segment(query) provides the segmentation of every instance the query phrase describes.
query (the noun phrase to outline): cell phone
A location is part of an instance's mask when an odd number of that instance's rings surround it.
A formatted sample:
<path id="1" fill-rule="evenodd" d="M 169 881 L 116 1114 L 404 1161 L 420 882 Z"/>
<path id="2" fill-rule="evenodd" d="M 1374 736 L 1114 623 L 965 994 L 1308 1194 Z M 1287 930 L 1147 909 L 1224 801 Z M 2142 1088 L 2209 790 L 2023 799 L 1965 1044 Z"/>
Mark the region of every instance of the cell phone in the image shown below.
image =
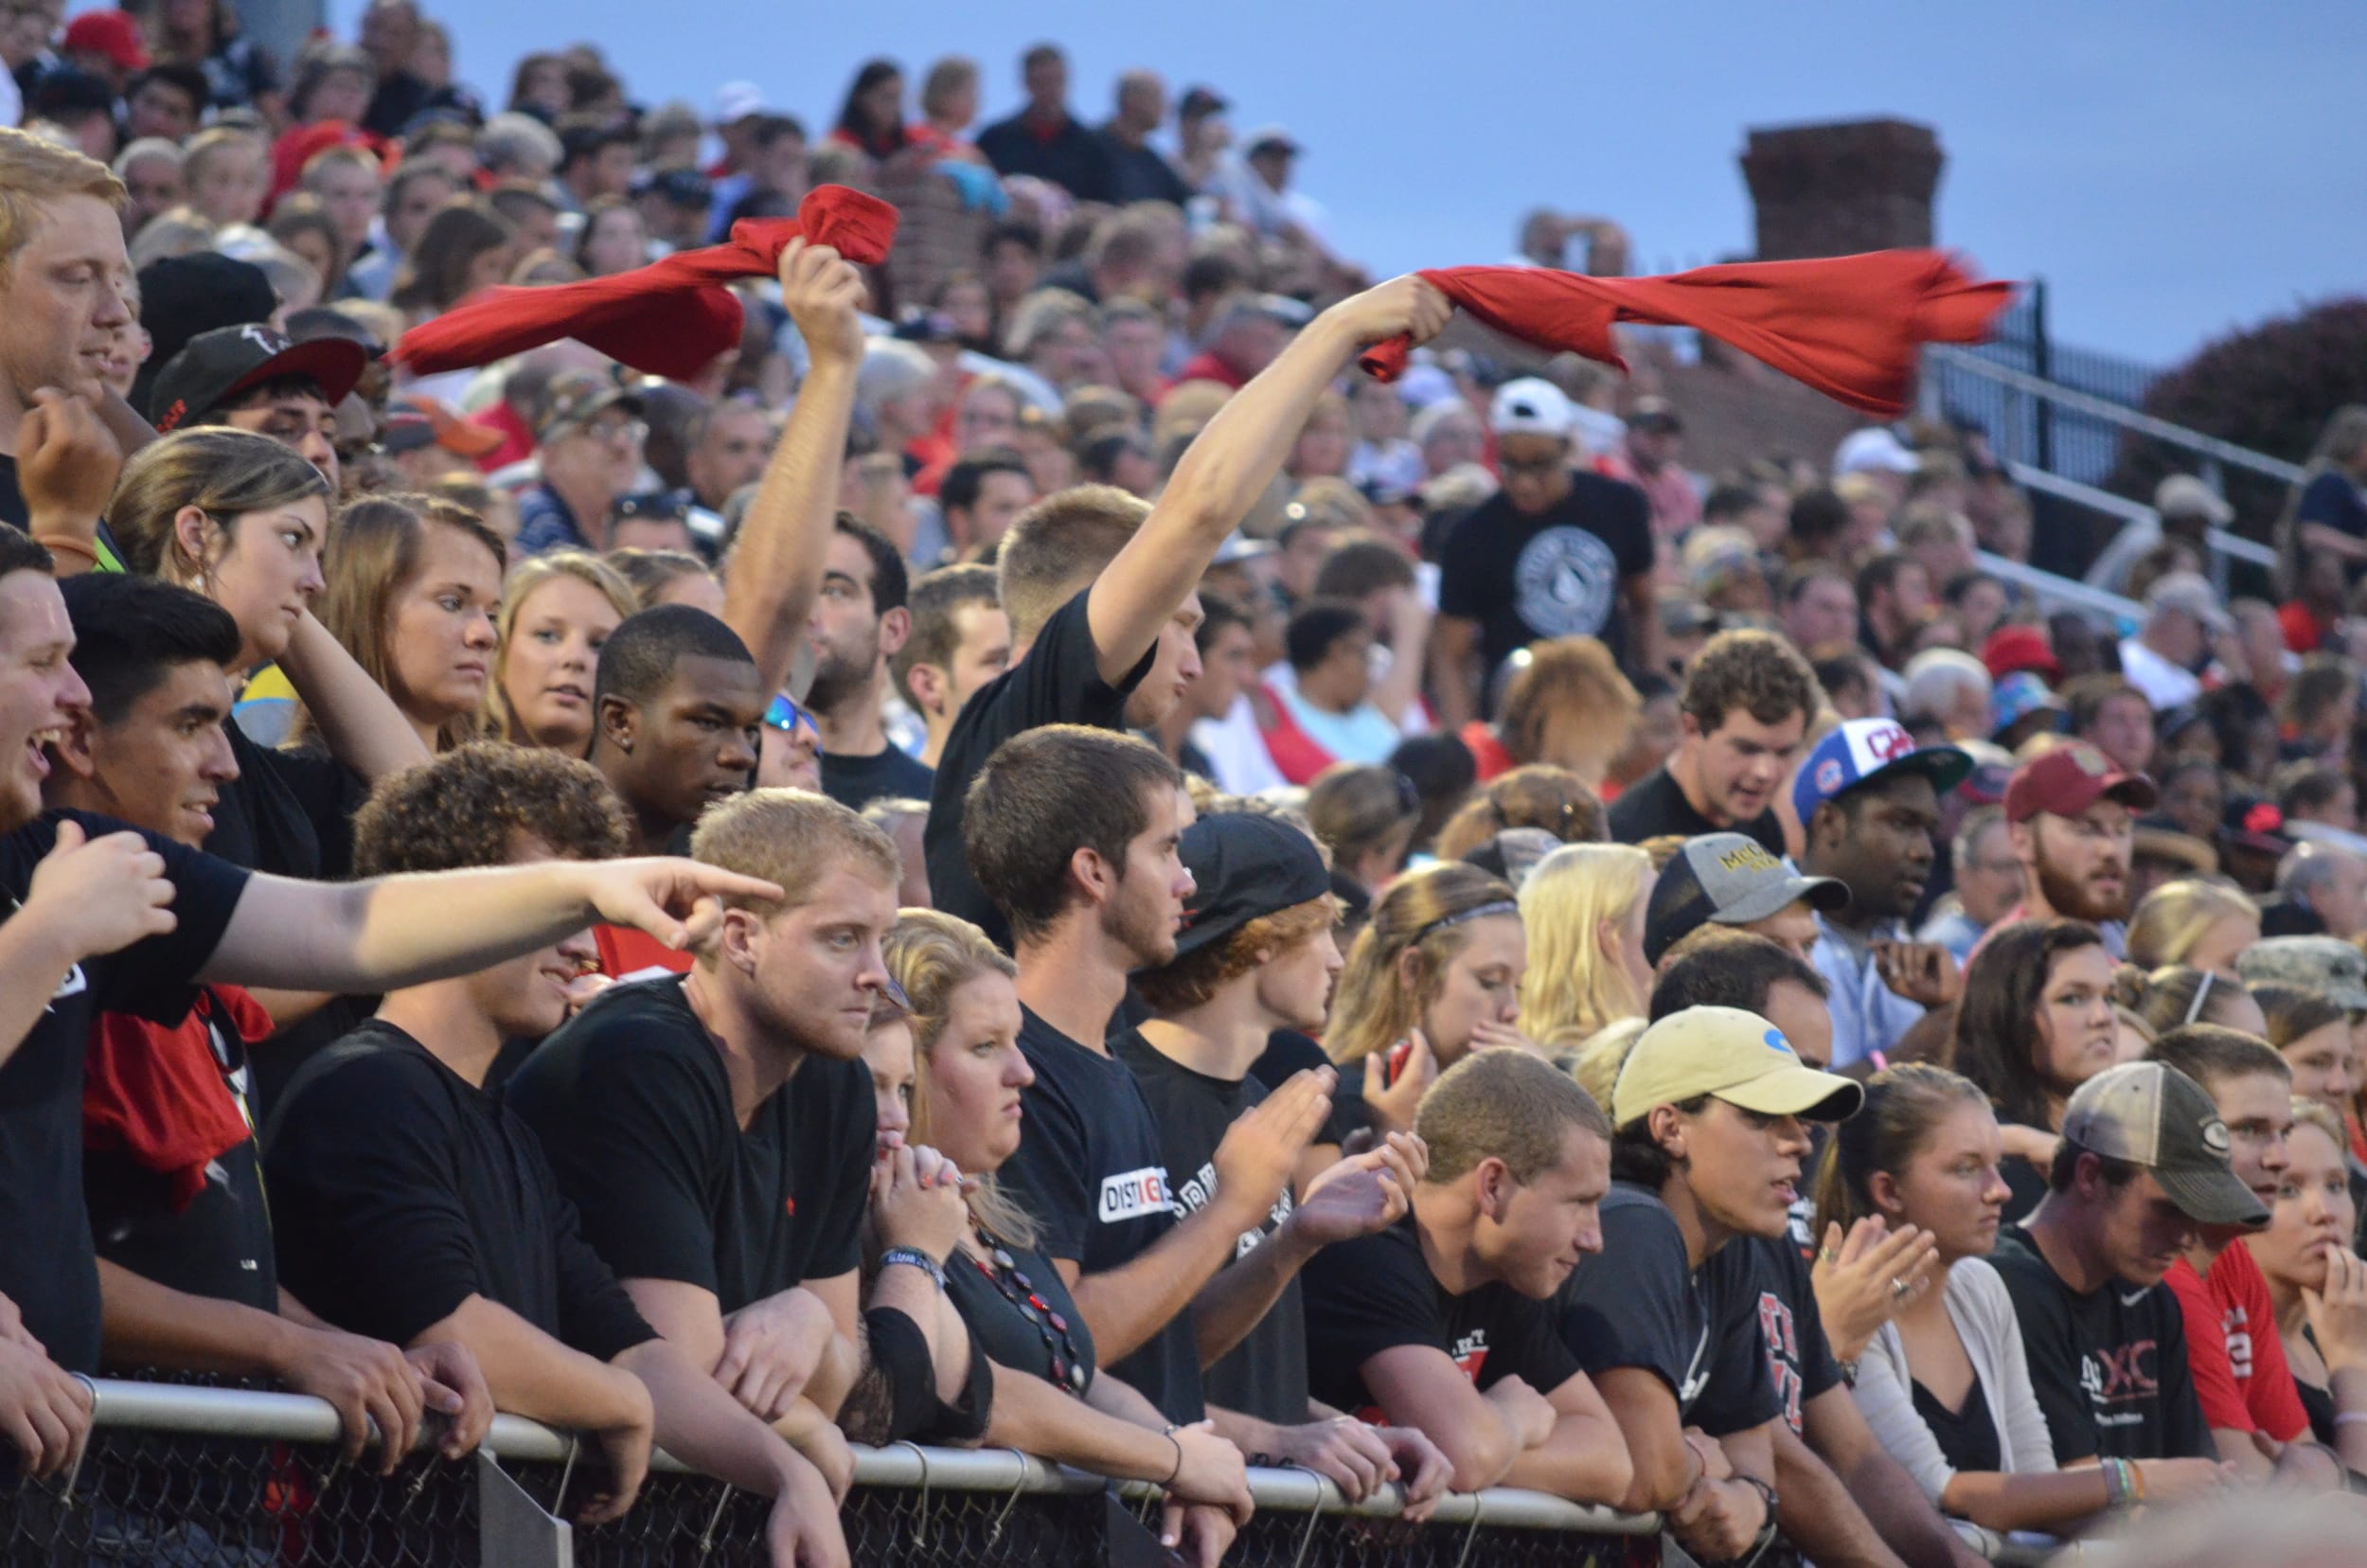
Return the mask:
<path id="1" fill-rule="evenodd" d="M 1394 1086 L 1411 1060 L 1413 1042 L 1411 1038 L 1398 1042 L 1389 1049 L 1384 1065 L 1384 1087 Z"/>

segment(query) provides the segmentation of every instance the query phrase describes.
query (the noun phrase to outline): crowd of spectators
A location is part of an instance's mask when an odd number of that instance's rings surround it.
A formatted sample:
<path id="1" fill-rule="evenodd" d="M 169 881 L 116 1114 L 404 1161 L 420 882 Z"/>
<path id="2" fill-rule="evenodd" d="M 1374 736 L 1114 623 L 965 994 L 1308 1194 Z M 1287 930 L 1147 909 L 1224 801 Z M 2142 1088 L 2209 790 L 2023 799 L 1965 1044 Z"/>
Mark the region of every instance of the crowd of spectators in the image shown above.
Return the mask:
<path id="1" fill-rule="evenodd" d="M 584 1518 L 630 1510 L 653 1450 L 769 1497 L 774 1562 L 838 1563 L 854 1443 L 990 1444 L 1164 1488 L 1166 1544 L 1214 1564 L 1251 1512 L 1247 1465 L 1291 1464 L 1421 1518 L 1447 1492 L 1507 1485 L 1659 1515 L 1700 1561 L 1971 1562 L 1952 1521 L 2066 1537 L 2245 1485 L 2336 1493 L 2367 1472 L 2366 842 L 2359 821 L 2367 410 L 2340 410 L 2284 520 L 2286 602 L 2224 597 L 2206 541 L 2225 503 L 2183 474 L 2098 569 L 2141 610 L 2119 625 L 1983 566 L 2027 557 L 2032 508 L 1970 423 L 1889 424 L 1704 474 L 1654 370 L 1688 357 L 1682 332 L 1636 335 L 1637 385 L 1571 357 L 1519 366 L 1434 344 L 1393 384 L 1355 368 L 1362 348 L 1447 330 L 1453 308 L 1416 276 L 1373 284 L 1333 248 L 1283 128 L 1233 134 L 1222 93 L 1130 71 L 1090 125 L 1054 45 L 1020 59 L 1024 106 L 983 129 L 977 63 L 866 62 L 817 134 L 750 82 L 652 108 L 588 45 L 521 60 L 499 110 L 455 80 L 449 34 L 400 0 L 281 63 L 240 39 L 229 0 L 159 0 L 136 11 L 9 10 L 0 161 L 0 1442 L 19 1476 L 71 1474 L 98 1370 L 260 1377 L 335 1405 L 352 1455 L 393 1470 L 423 1437 L 460 1456 L 501 1410 L 587 1434 L 602 1459 Z M 632 374 L 578 342 L 418 376 L 395 346 L 489 286 L 609 276 L 794 208 L 811 187 L 924 177 L 994 221 L 925 298 L 805 241 L 743 286 L 740 346 L 685 382 Z M 1628 241 L 1604 220 L 1537 211 L 1518 226 L 1519 264 L 1618 274 Z"/>

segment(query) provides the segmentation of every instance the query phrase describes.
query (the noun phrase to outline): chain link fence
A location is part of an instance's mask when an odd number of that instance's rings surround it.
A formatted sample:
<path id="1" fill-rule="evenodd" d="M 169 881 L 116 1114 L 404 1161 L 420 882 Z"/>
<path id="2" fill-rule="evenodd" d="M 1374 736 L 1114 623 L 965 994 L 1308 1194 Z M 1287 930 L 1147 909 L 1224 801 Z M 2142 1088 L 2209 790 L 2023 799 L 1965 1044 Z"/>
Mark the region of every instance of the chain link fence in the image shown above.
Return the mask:
<path id="1" fill-rule="evenodd" d="M 35 1482 L 0 1472 L 0 1563 L 14 1568 L 116 1563 L 151 1568 L 709 1568 L 762 1562 L 770 1501 L 660 1461 L 629 1516 L 602 1527 L 563 1526 L 602 1475 L 562 1433 L 502 1417 L 481 1455 L 451 1462 L 423 1448 L 387 1475 L 339 1460 L 335 1416 L 318 1400 L 257 1390 L 99 1381 L 98 1431 L 73 1476 Z M 857 1568 L 904 1568 L 1160 1564 L 1157 1496 L 1008 1453 L 927 1451 L 905 1445 L 859 1454 L 857 1482 L 841 1517 Z M 1592 1568 L 1662 1560 L 1654 1522 L 1571 1506 L 1536 1494 L 1500 1491 L 1450 1499 L 1432 1523 L 1411 1525 L 1379 1504 L 1354 1507 L 1306 1472 L 1252 1471 L 1260 1509 L 1224 1558 L 1242 1568 L 1475 1568 L 1479 1565 Z"/>

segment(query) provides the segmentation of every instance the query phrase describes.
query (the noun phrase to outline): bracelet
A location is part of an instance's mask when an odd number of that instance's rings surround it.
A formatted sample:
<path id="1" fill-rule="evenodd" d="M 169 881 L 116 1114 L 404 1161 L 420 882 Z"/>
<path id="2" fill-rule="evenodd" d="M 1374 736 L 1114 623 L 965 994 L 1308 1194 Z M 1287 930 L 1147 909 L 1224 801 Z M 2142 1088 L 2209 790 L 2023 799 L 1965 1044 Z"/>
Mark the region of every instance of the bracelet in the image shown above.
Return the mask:
<path id="1" fill-rule="evenodd" d="M 1184 1457 L 1180 1441 L 1171 1431 L 1165 1435 L 1176 1452 L 1175 1463 L 1168 1477 L 1161 1484 L 1163 1488 L 1172 1488 L 1180 1476 L 1184 1461 Z"/>
<path id="2" fill-rule="evenodd" d="M 2355 1424 L 2367 1423 L 2367 1411 L 2339 1412 L 2332 1419 L 2337 1427 Z"/>
<path id="3" fill-rule="evenodd" d="M 2146 1488 L 2143 1470 L 2134 1462 L 2123 1459 L 2120 1464 L 2127 1476 L 2136 1503 L 2141 1505 L 2145 1503 L 2146 1496 Z"/>
<path id="4" fill-rule="evenodd" d="M 1745 1473 L 1738 1473 L 1731 1478 L 1748 1486 L 1760 1494 L 1766 1506 L 1766 1523 L 1762 1533 L 1771 1533 L 1777 1526 L 1778 1498 L 1774 1487 L 1758 1477 Z"/>
<path id="5" fill-rule="evenodd" d="M 2108 1510 L 2117 1510 L 2125 1506 L 2128 1500 L 2128 1483 L 2119 1461 L 2109 1457 L 2100 1457 L 2097 1466 L 2105 1487 Z"/>
<path id="6" fill-rule="evenodd" d="M 941 1292 L 946 1288 L 946 1276 L 943 1267 L 934 1258 L 921 1250 L 907 1246 L 890 1247 L 882 1252 L 880 1258 L 881 1269 L 899 1264 L 913 1265 L 929 1274 Z"/>

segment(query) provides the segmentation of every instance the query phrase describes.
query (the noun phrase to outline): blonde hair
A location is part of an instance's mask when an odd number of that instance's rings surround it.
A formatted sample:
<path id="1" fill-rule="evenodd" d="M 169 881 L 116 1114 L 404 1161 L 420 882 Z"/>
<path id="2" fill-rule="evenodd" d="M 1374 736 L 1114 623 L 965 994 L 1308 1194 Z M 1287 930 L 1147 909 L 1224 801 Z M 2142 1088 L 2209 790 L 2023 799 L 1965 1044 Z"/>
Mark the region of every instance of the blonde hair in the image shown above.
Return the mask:
<path id="1" fill-rule="evenodd" d="M 1081 485 L 1059 491 L 1034 504 L 1013 523 L 1003 543 L 998 565 L 1000 599 L 1009 619 L 1015 644 L 1029 642 L 1063 604 L 1093 581 L 1132 539 L 1150 510 L 1148 504 L 1122 490 L 1103 485 Z"/>
<path id="2" fill-rule="evenodd" d="M 1529 1035 L 1548 1049 L 1575 1042 L 1621 1020 L 1644 1015 L 1647 1002 L 1623 966 L 1604 953 L 1597 935 L 1605 921 L 1618 927 L 1630 919 L 1653 873 L 1647 854 L 1627 845 L 1583 844 L 1557 848 L 1540 862 L 1520 893 L 1519 903 L 1530 944 L 1531 960 L 1521 988 L 1521 1010 Z"/>
<path id="3" fill-rule="evenodd" d="M 336 545 L 325 558 L 326 585 L 318 606 L 318 617 L 373 681 L 391 694 L 395 689 L 390 621 L 397 597 L 418 577 L 420 554 L 431 527 L 450 528 L 480 543 L 493 556 L 497 578 L 507 562 L 507 544 L 474 514 L 450 502 L 418 493 L 367 496 L 345 507 L 331 530 Z M 487 728 L 487 713 L 481 710 L 448 718 L 437 727 L 436 749 L 441 752 L 480 738 Z"/>
<path id="4" fill-rule="evenodd" d="M 804 905 L 834 863 L 849 858 L 893 889 L 901 880 L 900 855 L 889 834 L 837 802 L 815 793 L 787 788 L 759 788 L 738 794 L 706 810 L 695 827 L 690 845 L 691 857 L 709 865 L 771 882 L 782 887 L 786 896 L 775 903 L 742 897 L 724 900 L 725 907 L 758 911 L 766 919 Z"/>
<path id="5" fill-rule="evenodd" d="M 2198 880 L 2180 879 L 2158 886 L 2139 904 L 2127 929 L 2127 961 L 2148 971 L 2170 965 L 2182 965 L 2209 930 L 2222 919 L 2241 916 L 2257 922 L 2261 912 L 2256 902 L 2239 891 Z"/>
<path id="6" fill-rule="evenodd" d="M 513 644 L 513 630 L 523 607 L 539 588 L 561 577 L 582 581 L 602 595 L 622 621 L 640 609 L 631 585 L 608 563 L 584 550 L 564 549 L 531 557 L 514 568 L 505 582 L 503 605 L 497 620 L 499 644 L 493 679 L 489 689 L 488 707 L 491 729 L 516 744 L 528 744 L 506 696 L 506 662 Z"/>
<path id="7" fill-rule="evenodd" d="M 0 271 L 6 270 L 45 220 L 47 204 L 74 196 L 90 196 L 119 213 L 128 199 L 125 186 L 105 166 L 78 151 L 62 148 L 44 138 L 17 129 L 0 127 Z"/>
<path id="8" fill-rule="evenodd" d="M 1436 998 L 1446 968 L 1469 941 L 1469 920 L 1493 904 L 1517 918 L 1518 905 L 1510 886 L 1477 867 L 1461 864 L 1438 864 L 1398 878 L 1374 907 L 1370 921 L 1356 938 L 1337 987 L 1331 1022 L 1323 1042 L 1333 1062 L 1346 1063 L 1387 1049 L 1420 1025 L 1431 1002 Z M 1410 981 L 1400 972 L 1401 954 L 1415 953 L 1415 972 Z"/>
<path id="9" fill-rule="evenodd" d="M 951 914 L 929 909 L 906 908 L 881 947 L 885 967 L 907 999 L 916 1062 L 910 1141 L 928 1146 L 934 1136 L 934 1106 L 929 1064 L 947 1022 L 953 991 L 988 972 L 1015 978 L 1017 966 L 978 927 Z M 969 1201 L 971 1214 L 982 1226 L 1005 1241 L 1032 1250 L 1039 1237 L 1032 1217 L 1000 1186 L 992 1173 L 973 1173 L 978 1183 Z"/>
<path id="10" fill-rule="evenodd" d="M 2327 1136 L 2347 1161 L 2350 1146 L 2349 1139 L 2340 1115 L 2330 1107 L 2317 1099 L 2296 1096 L 2291 1102 L 2291 1109 L 2296 1124 L 2307 1124 Z"/>
<path id="11" fill-rule="evenodd" d="M 1629 1053 L 1649 1023 L 1644 1016 L 1620 1019 L 1578 1042 L 1568 1070 L 1577 1082 L 1601 1104 L 1611 1104 L 1616 1081 Z"/>
<path id="12" fill-rule="evenodd" d="M 1576 773 L 1548 763 L 1529 763 L 1513 769 L 1484 785 L 1450 817 L 1440 830 L 1433 852 L 1441 861 L 1459 860 L 1505 829 L 1520 827 L 1539 828 L 1566 843 L 1599 842 L 1606 838 L 1606 817 L 1599 798 Z"/>

